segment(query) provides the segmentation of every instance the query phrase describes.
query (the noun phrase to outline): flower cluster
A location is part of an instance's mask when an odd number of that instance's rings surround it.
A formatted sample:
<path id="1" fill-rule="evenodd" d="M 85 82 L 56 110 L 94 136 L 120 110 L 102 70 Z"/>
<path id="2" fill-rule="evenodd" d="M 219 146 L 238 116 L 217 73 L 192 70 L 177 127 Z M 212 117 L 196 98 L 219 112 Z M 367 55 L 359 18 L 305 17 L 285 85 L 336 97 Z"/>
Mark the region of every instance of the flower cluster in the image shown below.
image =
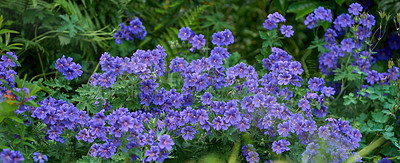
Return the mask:
<path id="1" fill-rule="evenodd" d="M 356 155 L 358 154 L 351 152 L 359 147 L 359 143 L 361 140 L 362 135 L 358 129 L 353 129 L 349 122 L 341 119 L 337 120 L 333 118 L 327 118 L 326 121 L 330 123 L 324 126 L 320 126 L 318 129 L 317 134 L 311 136 L 309 144 L 307 146 L 306 151 L 303 152 L 302 157 L 303 162 L 314 162 L 320 160 L 325 160 L 328 162 L 342 162 L 346 161 L 349 156 Z M 325 141 L 324 146 L 318 145 L 318 142 L 322 142 L 320 141 Z M 358 161 L 361 161 L 361 158 L 359 157 Z M 321 149 L 324 148 L 324 150 Z"/>
<path id="2" fill-rule="evenodd" d="M 189 50 L 192 52 L 196 49 L 198 50 L 202 48 L 201 47 L 206 45 L 206 39 L 204 39 L 204 35 L 200 34 L 197 35 L 195 32 L 190 29 L 190 27 L 184 27 L 179 30 L 178 38 L 179 38 L 183 41 L 184 41 L 188 40 L 189 42 L 192 46 Z M 227 46 L 233 43 L 234 43 L 234 37 L 229 29 L 225 29 L 224 31 L 220 31 L 213 34 L 212 37 L 212 44 L 219 46 L 217 47 L 223 46 Z"/>
<path id="3" fill-rule="evenodd" d="M 275 141 L 268 142 L 273 152 L 280 154 L 291 149 L 291 143 L 285 138 L 292 137 L 298 137 L 304 146 L 315 141 L 315 136 L 318 131 L 318 127 L 313 117 L 321 118 L 325 116 L 328 108 L 325 104 L 325 97 L 329 97 L 335 93 L 333 88 L 325 86 L 325 81 L 321 78 L 315 78 L 308 80 L 308 93 L 299 100 L 294 100 L 294 91 L 303 85 L 301 75 L 304 71 L 300 62 L 293 61 L 292 56 L 282 49 L 274 47 L 268 58 L 263 59 L 263 63 L 268 72 L 263 75 L 261 80 L 255 68 L 242 62 L 230 67 L 224 65 L 225 59 L 229 58 L 230 54 L 225 46 L 234 43 L 232 34 L 228 29 L 213 34 L 212 42 L 215 46 L 208 58 L 201 58 L 189 62 L 180 57 L 174 58 L 169 65 L 170 73 L 177 73 L 185 81 L 179 91 L 175 87 L 168 90 L 157 83 L 158 77 L 164 75 L 166 53 L 162 46 L 158 46 L 153 50 L 137 50 L 131 58 L 112 57 L 106 52 L 101 57 L 99 63 L 104 73 L 100 74 L 95 73 L 91 78 L 91 85 L 109 88 L 118 80 L 118 76 L 131 74 L 140 79 L 140 103 L 145 106 L 146 111 L 138 110 L 132 112 L 127 108 L 121 108 L 114 110 L 102 110 L 91 117 L 84 111 L 80 111 L 73 105 L 62 100 L 56 100 L 50 97 L 39 103 L 40 107 L 32 109 L 32 116 L 44 121 L 49 127 L 47 138 L 62 142 L 61 134 L 68 129 L 79 133 L 74 137 L 82 142 L 93 143 L 89 152 L 92 157 L 109 158 L 116 153 L 118 148 L 129 149 L 134 148 L 143 154 L 140 159 L 147 162 L 156 161 L 161 162 L 168 157 L 173 148 L 174 142 L 173 137 L 178 137 L 186 141 L 191 141 L 200 133 L 225 132 L 229 129 L 233 129 L 239 132 L 245 132 L 253 127 L 271 138 L 278 137 Z M 344 122 L 332 121 L 328 126 L 328 132 L 342 139 L 347 138 L 353 144 L 347 154 L 357 147 L 361 134 Z M 192 45 L 191 49 L 199 49 L 206 44 L 203 34 L 196 35 L 189 27 L 181 28 L 178 37 L 183 40 L 188 40 Z M 243 154 L 248 162 L 258 162 L 260 158 L 253 146 L 249 144 L 243 147 Z M 216 92 L 224 87 L 232 87 L 238 98 L 222 99 Z M 284 17 L 277 13 L 269 15 L 267 20 L 273 24 L 285 21 Z M 302 110 L 287 106 L 286 101 L 291 101 Z M 293 34 L 284 28 L 281 32 L 289 37 Z M 339 146 L 332 149 L 338 155 Z M 338 126 L 340 131 L 335 130 Z"/>
<path id="4" fill-rule="evenodd" d="M 318 22 L 323 21 L 327 21 L 332 22 L 332 14 L 330 9 L 326 9 L 323 7 L 319 7 L 315 9 L 314 8 L 314 12 L 308 15 L 304 21 L 304 23 L 307 27 L 307 28 L 311 29 L 315 27 L 316 26 Z"/>
<path id="5" fill-rule="evenodd" d="M 269 30 L 271 30 L 275 28 L 277 28 L 277 23 L 283 22 L 287 21 L 286 20 L 282 15 L 277 12 L 268 15 L 268 20 L 267 18 L 263 24 L 263 27 Z M 281 34 L 285 35 L 285 37 L 291 38 L 289 37 L 293 36 L 294 32 L 292 29 L 293 29 L 293 26 L 289 25 L 282 25 L 279 30 L 280 30 Z"/>
<path id="6" fill-rule="evenodd" d="M 19 163 L 25 160 L 23 156 L 20 152 L 21 151 L 16 151 L 8 149 L 3 149 L 1 153 L 0 151 L 0 162 L 7 163 Z"/>
<path id="7" fill-rule="evenodd" d="M 18 74 L 13 70 L 13 68 L 18 66 L 18 64 L 14 62 L 9 56 L 13 57 L 16 61 L 17 59 L 17 55 L 16 57 L 15 52 L 6 52 L 6 54 L 8 55 L 2 55 L 1 57 L 0 66 L 0 79 L 3 79 L 9 83 L 4 83 L 6 84 L 10 84 L 14 83 L 15 77 L 13 76 Z M 5 88 L 0 87 L 1 91 L 2 89 L 1 93 L 5 93 L 5 92 L 7 88 L 3 87 Z M 2 84 L 2 81 L 0 81 L 0 84 Z M 15 85 L 10 85 L 11 87 Z M 0 98 L 2 97 L 1 95 Z"/>
<path id="8" fill-rule="evenodd" d="M 129 24 L 130 24 L 129 26 L 125 26 L 124 22 L 120 24 L 121 30 L 118 30 L 114 35 L 115 40 L 117 44 L 121 44 L 123 39 L 125 38 L 127 42 L 128 41 L 130 40 L 133 42 L 135 37 L 141 40 L 147 35 L 147 32 L 145 28 L 139 18 L 134 18 L 136 19 L 131 20 Z"/>
<path id="9" fill-rule="evenodd" d="M 80 64 L 78 63 L 72 62 L 73 59 L 71 57 L 65 58 L 64 54 L 63 57 L 58 59 L 55 64 L 55 68 L 59 70 L 65 77 L 65 79 L 70 80 L 72 80 L 82 75 L 83 71 L 80 69 L 82 68 Z"/>
<path id="10" fill-rule="evenodd" d="M 253 146 L 254 145 L 249 144 L 244 146 L 243 145 L 242 150 L 243 156 L 246 157 L 246 161 L 250 163 L 254 163 L 259 162 L 259 154 L 258 154 Z"/>
<path id="11" fill-rule="evenodd" d="M 269 14 L 268 16 L 268 20 L 267 18 L 263 24 L 264 28 L 268 28 L 266 29 L 271 30 L 277 27 L 277 23 L 283 22 L 287 21 L 286 20 L 282 15 L 277 12 L 276 12 L 272 14 Z"/>
<path id="12" fill-rule="evenodd" d="M 40 107 L 34 108 L 31 109 L 32 117 L 37 118 L 41 120 L 48 126 L 47 135 L 46 139 L 54 140 L 63 143 L 64 139 L 61 136 L 64 130 L 69 129 L 67 130 L 72 130 L 78 127 L 79 123 L 82 126 L 86 126 L 89 119 L 89 117 L 86 112 L 87 111 L 79 110 L 73 105 L 63 100 L 57 100 L 51 97 L 45 99 L 39 103 Z"/>
<path id="13" fill-rule="evenodd" d="M 101 56 L 99 64 L 100 64 L 102 69 L 106 73 L 98 74 L 96 73 L 92 75 L 91 80 L 91 85 L 95 86 L 98 85 L 102 87 L 108 88 L 116 82 L 118 76 L 125 73 L 139 75 L 140 80 L 146 80 L 152 78 L 157 78 L 157 76 L 162 76 L 165 71 L 165 63 L 164 59 L 166 56 L 165 50 L 162 46 L 158 45 L 156 49 L 147 51 L 141 50 L 136 51 L 131 58 L 126 57 L 124 58 L 118 57 L 114 57 L 110 56 L 110 54 L 106 52 Z"/>
<path id="14" fill-rule="evenodd" d="M 212 44 L 219 46 L 223 46 L 223 45 L 227 46 L 233 43 L 234 43 L 234 38 L 231 31 L 228 29 L 223 30 L 225 31 L 221 31 L 213 34 L 212 36 L 213 40 L 212 38 Z"/>

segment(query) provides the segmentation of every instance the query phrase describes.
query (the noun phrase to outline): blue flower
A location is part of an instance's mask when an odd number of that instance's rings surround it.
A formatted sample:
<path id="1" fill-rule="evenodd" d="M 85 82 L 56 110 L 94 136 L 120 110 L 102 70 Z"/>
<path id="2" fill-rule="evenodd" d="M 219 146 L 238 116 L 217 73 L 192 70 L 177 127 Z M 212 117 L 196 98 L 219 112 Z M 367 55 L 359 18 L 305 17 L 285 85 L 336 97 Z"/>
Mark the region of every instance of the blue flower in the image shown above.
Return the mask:
<path id="1" fill-rule="evenodd" d="M 204 39 L 204 35 L 200 34 L 195 36 L 194 35 L 193 40 L 190 41 L 190 42 L 194 48 L 196 48 L 198 50 L 203 46 L 206 44 L 206 40 Z"/>
<path id="2" fill-rule="evenodd" d="M 289 25 L 288 26 L 284 25 L 283 24 L 280 28 L 281 33 L 286 37 L 291 38 L 289 37 L 293 36 L 294 32 L 292 29 L 293 29 L 293 26 Z"/>
<path id="3" fill-rule="evenodd" d="M 183 41 L 187 40 L 191 35 L 192 31 L 189 27 L 184 27 L 179 30 L 178 38 L 179 38 Z"/>
<path id="4" fill-rule="evenodd" d="M 174 144 L 173 140 L 170 137 L 170 135 L 165 134 L 159 137 L 158 138 L 159 143 L 158 144 L 161 149 L 165 149 L 169 151 L 172 150 L 172 147 Z"/>
<path id="5" fill-rule="evenodd" d="M 271 30 L 277 27 L 276 22 L 272 20 L 268 19 L 267 18 L 263 24 L 264 28 L 267 28 L 265 29 Z"/>
<path id="6" fill-rule="evenodd" d="M 353 3 L 349 6 L 350 8 L 348 9 L 349 13 L 350 13 L 354 15 L 359 15 L 359 12 L 361 12 L 363 8 L 359 3 Z"/>
<path id="7" fill-rule="evenodd" d="M 185 127 L 181 130 L 182 136 L 184 140 L 191 140 L 193 139 L 195 134 L 196 134 L 196 130 L 191 126 L 187 126 Z"/>
<path id="8" fill-rule="evenodd" d="M 212 100 L 213 97 L 211 93 L 207 92 L 205 92 L 203 96 L 201 98 L 201 102 L 203 105 L 207 105 L 211 104 Z"/>
<path id="9" fill-rule="evenodd" d="M 42 155 L 42 154 L 38 152 L 34 152 L 33 155 L 34 157 L 33 158 L 35 162 L 44 163 L 46 161 L 48 161 L 48 157 L 46 155 Z"/>

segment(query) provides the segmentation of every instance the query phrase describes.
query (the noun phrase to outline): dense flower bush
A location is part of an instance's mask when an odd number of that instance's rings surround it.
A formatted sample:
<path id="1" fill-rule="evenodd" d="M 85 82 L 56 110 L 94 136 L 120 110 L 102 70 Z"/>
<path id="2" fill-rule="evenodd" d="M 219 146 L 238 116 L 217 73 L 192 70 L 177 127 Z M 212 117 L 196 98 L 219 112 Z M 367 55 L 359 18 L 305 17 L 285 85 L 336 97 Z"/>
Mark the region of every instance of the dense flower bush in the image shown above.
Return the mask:
<path id="1" fill-rule="evenodd" d="M 44 81 L 27 82 L 19 77 L 13 69 L 21 65 L 13 52 L 6 52 L 1 58 L 0 71 L 2 111 L 0 124 L 14 134 L 1 144 L 0 158 L 2 162 L 20 162 L 25 161 L 46 162 L 59 157 L 56 150 L 48 147 L 65 147 L 74 151 L 72 155 L 84 162 L 90 162 L 97 159 L 112 161 L 162 162 L 166 160 L 181 157 L 179 152 L 193 148 L 206 148 L 211 144 L 233 147 L 231 157 L 237 157 L 248 162 L 272 162 L 285 158 L 289 162 L 362 162 L 363 152 L 359 151 L 360 147 L 366 149 L 373 132 L 378 132 L 384 136 L 372 142 L 376 143 L 388 139 L 399 149 L 397 113 L 398 105 L 400 68 L 392 63 L 386 69 L 375 70 L 373 65 L 390 57 L 390 50 L 374 50 L 372 30 L 376 23 L 375 17 L 367 13 L 359 3 L 352 3 L 347 12 L 334 17 L 330 9 L 319 7 L 305 18 L 304 23 L 309 30 L 315 30 L 326 22 L 333 23 L 326 30 L 322 39 L 315 38 L 323 44 L 315 45 L 320 53 L 318 65 L 322 75 L 306 78 L 304 64 L 295 58 L 278 42 L 282 39 L 289 39 L 296 34 L 292 25 L 286 25 L 286 18 L 277 12 L 269 14 L 262 25 L 265 31 L 260 31 L 261 37 L 264 41 L 262 49 L 267 55 L 260 62 L 262 68 L 258 69 L 244 62 L 232 61 L 236 55 L 229 50 L 229 46 L 235 42 L 235 37 L 229 29 L 215 32 L 211 35 L 196 33 L 189 27 L 182 27 L 177 33 L 178 43 L 183 44 L 182 48 L 189 51 L 188 55 L 200 53 L 200 57 L 192 59 L 183 55 L 167 60 L 167 50 L 161 44 L 150 50 L 137 50 L 130 56 L 122 57 L 106 52 L 102 54 L 98 63 L 87 84 L 83 84 L 72 95 L 64 92 L 71 90 L 71 82 L 83 75 L 82 66 L 78 63 L 72 62 L 73 58 L 63 56 L 55 62 L 54 66 L 64 77 Z M 371 100 L 377 100 L 376 106 L 385 108 L 368 114 L 362 113 L 364 118 L 357 123 L 344 116 L 335 113 L 333 103 L 340 98 L 345 106 L 372 106 Z M 114 36 L 116 44 L 121 44 L 124 38 L 128 41 L 136 39 L 144 40 L 148 32 L 139 18 L 134 18 L 126 27 L 123 22 Z M 389 40 L 389 49 L 399 49 L 399 37 L 392 35 Z M 381 162 L 389 162 L 388 158 L 382 158 Z M 356 91 L 345 94 L 349 88 Z M 28 130 L 34 132 L 37 136 L 27 133 Z M 375 122 L 368 121 L 368 117 L 372 117 Z M 376 123 L 377 129 L 370 129 Z M 279 38 L 278 32 L 284 36 Z M 353 80 L 353 84 L 345 85 Z M 394 123 L 387 122 L 390 118 Z"/>

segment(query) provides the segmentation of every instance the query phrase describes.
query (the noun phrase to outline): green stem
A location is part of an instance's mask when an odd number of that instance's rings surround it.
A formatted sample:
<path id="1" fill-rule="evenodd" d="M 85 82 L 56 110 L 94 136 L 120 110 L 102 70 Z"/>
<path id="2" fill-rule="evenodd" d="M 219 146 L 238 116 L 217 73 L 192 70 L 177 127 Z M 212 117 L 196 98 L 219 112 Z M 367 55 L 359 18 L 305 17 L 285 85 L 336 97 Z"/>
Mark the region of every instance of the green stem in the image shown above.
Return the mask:
<path id="1" fill-rule="evenodd" d="M 364 157 L 368 155 L 368 154 L 374 150 L 379 147 L 386 142 L 386 139 L 384 137 L 380 137 L 380 138 L 375 140 L 372 142 L 367 146 L 361 150 L 356 153 L 361 157 Z M 346 162 L 347 163 L 352 163 L 356 161 L 357 160 L 357 156 L 353 156 L 349 158 Z"/>
<path id="2" fill-rule="evenodd" d="M 304 71 L 306 75 L 306 78 L 309 78 L 310 74 L 309 73 L 308 68 L 305 61 L 307 57 L 311 54 L 311 51 L 307 51 L 303 56 L 301 59 L 301 63 L 303 67 Z"/>
<path id="3" fill-rule="evenodd" d="M 238 161 L 238 156 L 241 142 L 239 141 L 241 140 L 236 140 L 233 147 L 232 148 L 232 152 L 228 160 L 228 163 L 237 163 Z"/>
<path id="4" fill-rule="evenodd" d="M 30 83 L 35 79 L 38 77 L 43 76 L 44 74 L 39 74 L 31 78 L 32 79 L 28 82 Z M 47 75 L 49 75 L 57 73 L 57 71 L 52 71 L 54 72 L 45 73 L 46 76 Z"/>
<path id="5" fill-rule="evenodd" d="M 98 69 L 100 65 L 100 62 L 98 62 L 98 63 L 90 77 L 87 82 L 87 86 L 89 83 L 91 78 Z"/>

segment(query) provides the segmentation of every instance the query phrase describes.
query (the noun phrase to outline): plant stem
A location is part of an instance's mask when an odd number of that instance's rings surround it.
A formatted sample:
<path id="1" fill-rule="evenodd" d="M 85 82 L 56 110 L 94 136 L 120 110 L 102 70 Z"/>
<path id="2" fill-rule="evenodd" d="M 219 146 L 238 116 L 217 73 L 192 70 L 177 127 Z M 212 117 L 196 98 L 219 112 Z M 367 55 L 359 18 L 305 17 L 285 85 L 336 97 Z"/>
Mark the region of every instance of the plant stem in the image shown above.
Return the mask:
<path id="1" fill-rule="evenodd" d="M 100 65 L 99 61 L 93 72 L 89 78 L 87 82 L 87 86 L 89 84 L 90 80 L 93 75 L 98 69 Z"/>
<path id="2" fill-rule="evenodd" d="M 240 140 L 236 140 L 233 147 L 232 148 L 232 152 L 229 158 L 228 163 L 236 163 L 238 162 L 237 158 L 239 153 L 240 144 L 241 144 Z"/>
<path id="3" fill-rule="evenodd" d="M 39 74 L 31 78 L 32 79 L 28 82 L 30 83 L 35 79 L 38 77 L 43 76 L 44 74 Z M 46 76 L 47 75 L 49 75 L 57 73 L 57 71 L 52 71 L 54 72 L 45 73 Z"/>
<path id="4" fill-rule="evenodd" d="M 386 142 L 386 139 L 383 137 L 379 137 L 381 138 L 377 139 L 372 142 L 367 146 L 361 150 L 356 153 L 361 157 L 367 156 L 368 154 L 374 150 L 379 147 L 384 143 Z M 353 156 L 347 160 L 346 163 L 352 163 L 356 161 L 357 160 L 357 156 Z"/>

